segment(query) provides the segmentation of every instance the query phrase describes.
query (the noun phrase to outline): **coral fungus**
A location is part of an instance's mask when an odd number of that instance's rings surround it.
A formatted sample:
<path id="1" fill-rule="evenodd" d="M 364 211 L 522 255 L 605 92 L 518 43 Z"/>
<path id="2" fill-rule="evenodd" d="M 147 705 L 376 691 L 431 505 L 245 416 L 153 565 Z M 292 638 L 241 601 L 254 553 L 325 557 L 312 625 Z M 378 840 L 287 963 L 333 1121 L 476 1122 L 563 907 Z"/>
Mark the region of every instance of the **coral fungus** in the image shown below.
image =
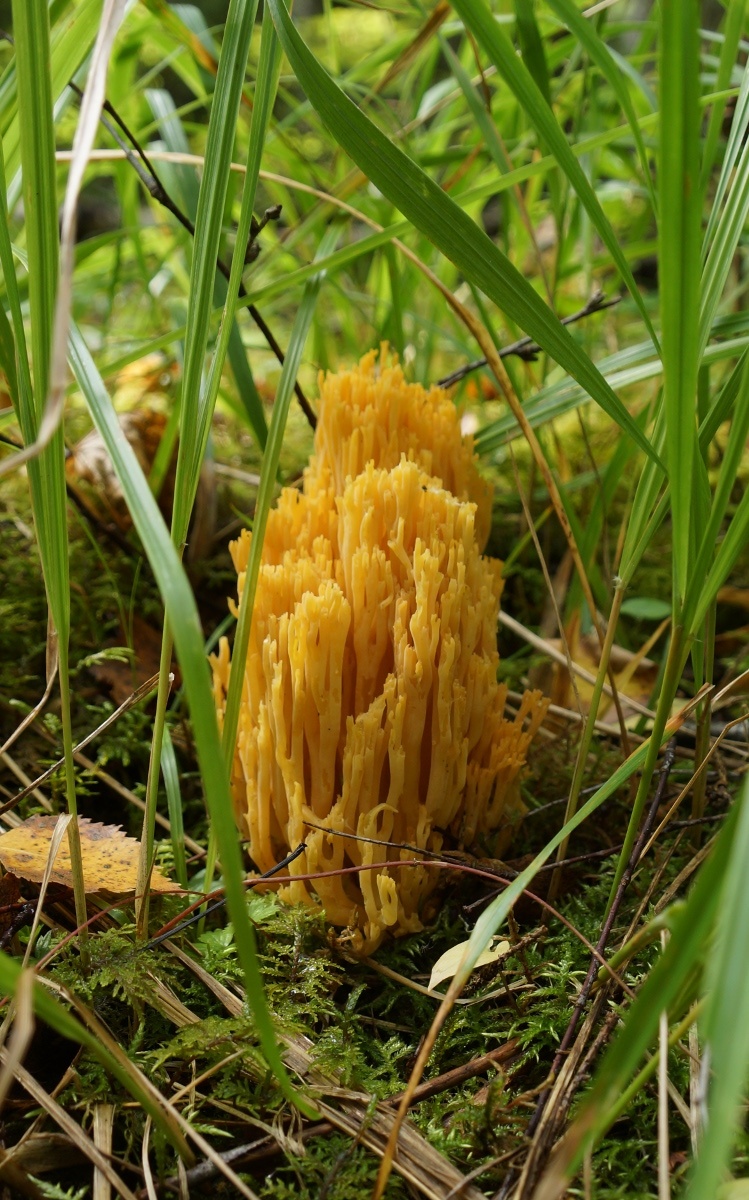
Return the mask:
<path id="1" fill-rule="evenodd" d="M 516 802 L 517 778 L 546 707 L 540 693 L 527 693 L 513 719 L 505 719 L 506 687 L 498 683 L 497 623 L 502 564 L 481 555 L 490 524 L 491 492 L 478 473 L 470 441 L 461 437 L 457 411 L 445 392 L 406 383 L 400 367 L 371 352 L 353 370 L 321 378 L 315 454 L 304 476 L 303 490 L 285 489 L 269 518 L 253 616 L 232 782 L 236 816 L 257 866 L 265 871 L 303 840 L 308 848 L 289 868 L 295 875 L 414 857 L 413 852 L 335 835 L 339 832 L 438 852 L 446 841 L 457 847 L 498 831 Z M 434 870 L 415 867 L 373 870 L 292 883 L 284 891 L 291 901 L 322 904 L 329 922 L 347 929 L 346 939 L 361 953 L 373 949 L 386 932 L 418 931 L 424 900 L 436 883 Z M 213 662 L 216 702 L 221 715 L 230 671 L 229 645 L 224 638 Z M 241 596 L 251 537 L 246 530 L 231 547 Z"/>

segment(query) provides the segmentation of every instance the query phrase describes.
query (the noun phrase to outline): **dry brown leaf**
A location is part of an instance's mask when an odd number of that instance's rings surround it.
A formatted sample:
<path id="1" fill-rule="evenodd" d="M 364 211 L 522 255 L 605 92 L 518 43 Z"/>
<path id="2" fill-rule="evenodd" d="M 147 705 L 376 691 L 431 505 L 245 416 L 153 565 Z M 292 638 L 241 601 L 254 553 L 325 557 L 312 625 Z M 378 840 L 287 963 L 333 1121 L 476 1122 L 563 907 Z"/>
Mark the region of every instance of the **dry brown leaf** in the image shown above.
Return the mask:
<path id="1" fill-rule="evenodd" d="M 135 891 L 140 842 L 127 836 L 120 826 L 109 826 L 78 818 L 86 893 L 110 896 L 121 896 Z M 35 815 L 0 837 L 0 864 L 7 873 L 33 883 L 41 883 L 47 863 L 51 838 L 57 823 L 57 816 Z M 52 882 L 72 889 L 72 875 L 69 844 L 65 836 L 56 857 L 50 876 Z M 151 880 L 151 892 L 158 893 L 174 890 L 174 885 L 158 871 L 154 869 Z"/>

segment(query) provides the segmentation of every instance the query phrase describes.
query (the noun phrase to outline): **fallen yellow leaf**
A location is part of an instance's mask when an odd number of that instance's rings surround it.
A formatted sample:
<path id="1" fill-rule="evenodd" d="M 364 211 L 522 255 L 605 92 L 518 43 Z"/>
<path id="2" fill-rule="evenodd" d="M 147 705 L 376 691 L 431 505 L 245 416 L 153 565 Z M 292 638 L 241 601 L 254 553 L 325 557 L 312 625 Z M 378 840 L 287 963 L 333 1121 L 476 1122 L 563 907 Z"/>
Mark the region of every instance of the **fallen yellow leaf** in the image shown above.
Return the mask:
<path id="1" fill-rule="evenodd" d="M 92 822 L 85 818 L 78 818 L 80 833 L 85 887 L 86 893 L 119 896 L 135 891 L 140 842 L 126 835 L 121 827 Z M 37 815 L 29 818 L 16 828 L 0 836 L 0 864 L 6 872 L 33 883 L 41 883 L 46 868 L 51 840 L 57 821 L 55 816 Z M 69 844 L 66 834 L 59 848 L 51 872 L 50 881 L 71 888 L 73 884 Z M 174 885 L 154 868 L 150 890 L 157 893 L 173 890 Z"/>
<path id="2" fill-rule="evenodd" d="M 431 991 L 440 983 L 453 977 L 457 972 L 465 956 L 469 942 L 465 941 L 452 947 L 441 956 L 433 966 L 428 986 Z M 510 950 L 510 943 L 504 939 L 486 950 L 479 956 L 474 969 L 495 962 Z"/>

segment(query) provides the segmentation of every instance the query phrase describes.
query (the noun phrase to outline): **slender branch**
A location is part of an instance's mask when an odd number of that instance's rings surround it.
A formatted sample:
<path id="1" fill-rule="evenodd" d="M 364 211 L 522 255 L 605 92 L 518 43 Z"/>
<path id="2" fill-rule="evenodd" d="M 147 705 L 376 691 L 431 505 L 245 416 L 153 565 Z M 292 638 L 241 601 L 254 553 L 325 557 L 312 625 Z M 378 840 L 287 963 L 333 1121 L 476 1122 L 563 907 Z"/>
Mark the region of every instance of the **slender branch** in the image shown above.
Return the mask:
<path id="1" fill-rule="evenodd" d="M 618 295 L 607 299 L 602 291 L 596 290 L 583 308 L 561 320 L 561 324 L 566 326 L 577 322 L 594 313 L 602 311 L 619 303 L 622 297 Z M 526 336 L 498 350 L 500 358 L 516 356 L 526 361 L 535 361 L 542 348 L 529 337 Z M 474 371 L 487 365 L 487 358 L 481 358 L 468 363 L 436 382 L 438 387 L 450 388 Z"/>

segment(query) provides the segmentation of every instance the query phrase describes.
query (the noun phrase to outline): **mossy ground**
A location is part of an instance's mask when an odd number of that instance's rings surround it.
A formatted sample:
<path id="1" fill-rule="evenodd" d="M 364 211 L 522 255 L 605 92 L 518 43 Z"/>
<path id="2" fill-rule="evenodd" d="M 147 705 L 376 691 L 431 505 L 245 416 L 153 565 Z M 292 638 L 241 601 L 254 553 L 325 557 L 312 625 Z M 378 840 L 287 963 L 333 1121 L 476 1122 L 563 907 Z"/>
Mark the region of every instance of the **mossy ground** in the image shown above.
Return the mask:
<path id="1" fill-rule="evenodd" d="M 244 1168 L 262 1200 L 349 1200 L 372 1187 L 377 1165 L 374 1156 L 342 1134 L 328 1132 L 302 1143 L 258 1054 L 250 1018 L 228 1014 L 217 998 L 165 947 L 135 951 L 131 910 L 125 907 L 107 917 L 91 939 L 92 971 L 84 976 L 75 947 L 68 944 L 54 959 L 50 974 L 94 1008 L 132 1058 L 166 1096 L 186 1088 L 189 1120 L 220 1149 L 259 1141 L 255 1161 Z M 518 1050 L 510 1063 L 415 1104 L 410 1118 L 427 1140 L 465 1173 L 490 1163 L 476 1183 L 489 1195 L 500 1187 L 512 1155 L 522 1149 L 525 1129 L 591 958 L 576 935 L 526 899 L 516 906 L 511 938 L 523 948 L 473 976 L 465 995 L 478 1002 L 454 1008 L 429 1061 L 428 1078 L 440 1075 L 514 1039 Z M 285 906 L 269 893 L 247 898 L 257 932 L 266 995 L 280 1028 L 311 1038 L 316 1066 L 335 1074 L 341 1086 L 384 1100 L 401 1091 L 435 1010 L 435 1000 L 342 955 L 318 914 Z M 159 597 L 141 560 L 105 543 L 80 515 L 73 518 L 71 548 L 76 736 L 84 736 L 115 707 L 104 681 L 93 674 L 132 625 L 132 613 L 159 626 Z M 27 514 L 20 500 L 3 514 L 0 574 L 7 581 L 0 624 L 0 732 L 7 733 L 36 698 L 44 661 L 46 612 Z M 119 1105 L 114 1150 L 123 1158 L 138 1159 L 144 1118 L 93 1059 L 40 1030 L 30 1055 L 43 1084 L 52 1091 L 72 1062 L 74 1069 L 57 1100 L 86 1126 L 97 1104 L 113 1099 Z M 656 1095 L 654 1085 L 644 1090 L 605 1139 L 593 1159 L 596 1198 L 656 1196 Z M 433 923 L 421 933 L 383 946 L 376 960 L 408 981 L 425 985 L 432 965 L 446 949 L 467 937 L 486 887 L 458 876 L 444 884 Z M 553 743 L 539 744 L 523 786 L 529 815 L 508 852 L 511 869 L 544 844 L 557 827 L 576 749 L 574 733 Z M 92 755 L 125 787 L 141 795 L 148 764 L 150 711 L 147 706 L 127 712 L 95 745 Z M 613 857 L 583 862 L 565 873 L 556 905 L 573 927 L 594 943 L 597 939 L 612 879 Z M 611 942 L 623 930 L 658 869 L 660 895 L 694 853 L 690 838 L 682 831 L 665 836 L 630 888 Z M 237 990 L 241 977 L 231 929 L 221 911 L 184 943 L 215 981 Z M 204 846 L 208 832 L 184 716 L 177 702 L 170 718 L 179 760 L 186 832 Z M 81 811 L 94 819 L 116 822 L 138 836 L 141 814 L 98 779 L 79 769 Z M 627 824 L 627 797 L 619 796 L 583 828 L 571 847 L 576 856 L 615 846 Z M 16 762 L 32 777 L 57 757 L 60 731 L 52 702 L 39 729 L 30 731 L 12 750 Z M 234 577 L 223 546 L 214 561 L 201 566 L 205 627 L 216 624 Z M 540 572 L 522 559 L 508 581 L 508 594 L 537 613 L 543 588 Z M 20 1091 L 12 1095 L 5 1117 L 5 1145 L 14 1145 L 38 1111 Z M 74 1170 L 61 1169 L 44 1176 L 49 1195 L 88 1195 Z M 669 1132 L 675 1180 L 690 1148 L 688 1130 L 676 1112 Z M 618 760 L 617 744 L 602 742 L 590 767 L 589 780 L 604 779 Z M 164 987 L 176 995 L 195 1020 L 179 1029 L 164 1001 Z M 505 658 L 504 669 L 510 679 L 528 670 L 529 654 L 519 646 Z M 670 1057 L 671 1078 L 682 1093 L 688 1081 L 688 1060 L 677 1050 Z M 183 900 L 167 896 L 153 910 L 155 926 L 182 910 Z M 632 963 L 626 977 L 635 986 L 654 956 L 648 950 Z M 64 934 L 48 929 L 37 942 L 37 957 L 50 951 Z M 168 1148 L 155 1140 L 159 1169 L 168 1175 L 175 1168 Z M 396 1176 L 386 1192 L 390 1200 L 411 1194 Z M 63 799 L 53 779 L 48 791 L 54 805 L 62 807 Z M 32 796 L 18 810 L 22 817 L 39 810 Z M 206 1189 L 221 1196 L 225 1184 L 213 1178 Z M 513 525 L 517 518 L 500 504 L 498 516 Z M 167 869 L 172 855 L 166 839 L 160 853 Z M 1 782 L 9 795 L 15 786 L 7 772 Z M 261 1141 L 272 1126 L 280 1138 Z M 191 1079 L 205 1080 L 190 1093 Z"/>

